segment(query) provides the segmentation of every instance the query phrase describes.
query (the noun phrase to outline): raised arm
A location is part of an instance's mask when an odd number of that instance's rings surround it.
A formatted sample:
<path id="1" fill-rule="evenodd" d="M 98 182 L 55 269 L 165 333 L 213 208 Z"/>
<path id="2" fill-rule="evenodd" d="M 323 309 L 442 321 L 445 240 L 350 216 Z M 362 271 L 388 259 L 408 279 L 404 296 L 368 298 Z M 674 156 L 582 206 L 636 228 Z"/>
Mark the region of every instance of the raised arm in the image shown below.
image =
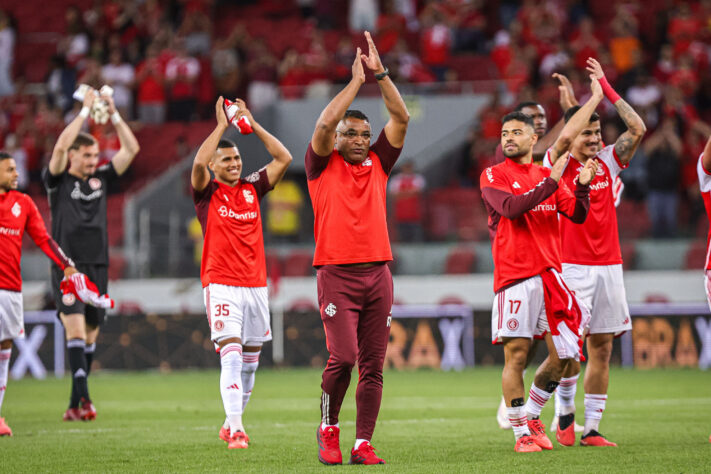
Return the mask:
<path id="1" fill-rule="evenodd" d="M 329 156 L 333 150 L 335 142 L 335 132 L 337 125 L 355 98 L 360 88 L 365 81 L 365 75 L 361 59 L 361 50 L 357 47 L 356 56 L 352 68 L 352 78 L 348 85 L 333 98 L 322 112 L 317 121 L 311 140 L 311 145 L 315 153 L 319 156 Z"/>
<path id="2" fill-rule="evenodd" d="M 377 81 L 380 88 L 385 105 L 390 117 L 384 128 L 385 133 L 389 142 L 393 147 L 400 148 L 404 145 L 404 141 L 409 121 L 409 113 L 405 104 L 398 90 L 388 74 Z M 376 74 L 376 79 L 385 71 L 370 33 L 366 31 L 365 34 L 369 49 L 368 56 L 362 55 L 362 58 L 368 68 Z"/>
<path id="3" fill-rule="evenodd" d="M 260 125 L 254 118 L 243 100 L 237 98 L 235 102 L 240 109 L 236 117 L 247 116 L 252 125 L 253 130 L 256 135 L 264 144 L 266 149 L 273 159 L 266 167 L 267 177 L 269 181 L 269 185 L 273 187 L 280 181 L 293 159 L 287 148 L 275 137 Z"/>
<path id="4" fill-rule="evenodd" d="M 127 169 L 140 149 L 137 139 L 125 121 L 120 116 L 116 108 L 112 97 L 107 95 L 102 95 L 102 98 L 107 101 L 112 122 L 116 130 L 120 144 L 120 149 L 114 156 L 111 161 L 116 172 L 120 177 Z"/>
<path id="5" fill-rule="evenodd" d="M 597 106 L 603 97 L 602 89 L 597 79 L 592 75 L 590 75 L 592 95 L 588 100 L 570 119 L 564 126 L 551 149 L 550 159 L 552 164 L 555 164 L 558 158 L 567 152 L 573 141 L 588 124 L 591 116 Z"/>
<path id="6" fill-rule="evenodd" d="M 191 174 L 191 185 L 197 191 L 201 191 L 205 189 L 210 181 L 210 174 L 208 169 L 208 165 L 218 146 L 220 139 L 227 129 L 229 124 L 223 109 L 224 98 L 220 96 L 215 105 L 217 126 L 203 142 L 197 152 L 193 164 Z"/>
<path id="7" fill-rule="evenodd" d="M 49 174 L 56 176 L 62 174 L 68 166 L 68 150 L 78 135 L 85 121 L 89 115 L 92 104 L 96 97 L 94 89 L 90 88 L 85 95 L 82 108 L 80 112 L 69 124 L 62 132 L 58 138 L 53 150 L 48 166 Z"/>
<path id="8" fill-rule="evenodd" d="M 605 77 L 601 65 L 593 58 L 588 58 L 586 69 L 599 80 L 605 95 L 615 107 L 620 117 L 626 125 L 627 129 L 617 140 L 614 146 L 614 150 L 617 156 L 623 165 L 627 165 L 634 155 L 646 131 L 646 126 L 641 118 L 626 101 L 623 100 L 614 90 Z"/>
<path id="9" fill-rule="evenodd" d="M 560 134 L 565 124 L 564 120 L 561 118 L 543 137 L 539 137 L 538 142 L 534 145 L 533 152 L 533 159 L 536 161 L 541 161 L 547 151 L 554 143 L 556 139 Z M 555 73 L 551 76 L 561 83 L 558 87 L 560 95 L 559 100 L 563 114 L 571 107 L 579 105 L 573 90 L 572 85 L 567 77 L 561 74 Z"/>

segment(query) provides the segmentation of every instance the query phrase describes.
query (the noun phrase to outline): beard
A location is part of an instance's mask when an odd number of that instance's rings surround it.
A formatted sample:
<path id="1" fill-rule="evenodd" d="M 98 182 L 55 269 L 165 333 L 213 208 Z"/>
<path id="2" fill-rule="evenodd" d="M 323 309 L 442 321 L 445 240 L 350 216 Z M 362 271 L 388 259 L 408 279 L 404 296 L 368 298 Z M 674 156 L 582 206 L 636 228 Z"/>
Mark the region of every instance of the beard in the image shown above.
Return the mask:
<path id="1" fill-rule="evenodd" d="M 507 158 L 518 158 L 524 156 L 528 153 L 529 149 L 523 149 L 520 147 L 516 146 L 515 149 L 509 150 L 507 151 L 505 147 L 502 149 L 503 155 Z"/>

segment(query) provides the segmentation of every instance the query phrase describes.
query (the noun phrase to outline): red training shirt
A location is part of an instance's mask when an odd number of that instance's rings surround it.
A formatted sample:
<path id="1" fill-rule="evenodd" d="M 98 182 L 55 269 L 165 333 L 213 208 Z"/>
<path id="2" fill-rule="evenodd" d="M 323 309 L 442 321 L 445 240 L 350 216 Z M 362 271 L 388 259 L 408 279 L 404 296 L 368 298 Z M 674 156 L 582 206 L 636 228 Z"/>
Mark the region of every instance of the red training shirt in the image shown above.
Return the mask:
<path id="1" fill-rule="evenodd" d="M 588 186 L 577 185 L 574 195 L 563 181 L 556 183 L 550 176 L 550 170 L 536 164 L 519 164 L 508 158 L 503 163 L 488 168 L 481 174 L 480 183 L 483 198 L 489 215 L 488 221 L 494 264 L 494 288 L 496 292 L 519 281 L 538 275 L 550 267 L 561 271 L 560 233 L 558 226 L 558 211 L 575 222 L 584 222 L 589 205 Z"/>
<path id="2" fill-rule="evenodd" d="M 305 163 L 309 192 L 314 212 L 314 235 L 316 243 L 313 265 L 346 264 L 393 260 L 386 221 L 386 197 L 387 179 L 402 149 L 393 147 L 388 140 L 383 129 L 375 143 L 371 146 L 367 157 L 362 163 L 355 165 L 348 163 L 336 149 L 328 156 L 317 156 L 310 143 L 306 152 Z"/>
<path id="3" fill-rule="evenodd" d="M 700 187 L 705 209 L 707 214 L 707 218 L 711 221 L 711 171 L 704 168 L 702 160 L 703 156 L 703 152 L 699 157 L 697 167 L 697 171 Z M 711 248 L 709 244 L 711 241 L 711 229 L 710 227 L 707 237 L 707 251 L 704 266 L 704 270 L 711 270 Z"/>
<path id="4" fill-rule="evenodd" d="M 259 201 L 271 188 L 267 177 L 266 168 L 240 179 L 234 187 L 212 180 L 203 191 L 193 190 L 193 197 L 197 216 L 202 228 L 204 239 L 201 267 L 201 281 L 204 288 L 211 283 L 245 287 L 266 287 L 266 266 Z"/>

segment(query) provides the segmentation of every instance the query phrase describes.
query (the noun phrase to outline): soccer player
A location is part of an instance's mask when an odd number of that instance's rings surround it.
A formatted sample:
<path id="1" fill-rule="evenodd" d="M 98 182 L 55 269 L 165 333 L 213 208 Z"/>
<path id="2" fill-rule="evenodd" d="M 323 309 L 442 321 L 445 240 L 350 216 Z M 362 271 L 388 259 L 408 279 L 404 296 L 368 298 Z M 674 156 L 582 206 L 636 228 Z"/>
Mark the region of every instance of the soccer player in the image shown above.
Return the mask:
<path id="1" fill-rule="evenodd" d="M 343 463 L 339 440 L 339 412 L 350 381 L 352 368 L 357 361 L 359 377 L 356 393 L 356 440 L 350 456 L 350 464 L 385 464 L 375 453 L 371 441 L 382 399 L 383 365 L 389 336 L 393 290 L 392 276 L 386 263 L 392 259 L 386 221 L 386 193 L 387 179 L 403 147 L 409 120 L 409 113 L 395 85 L 389 77 L 389 70 L 384 68 L 370 34 L 365 32 L 369 51 L 366 57 L 358 47 L 352 69 L 352 79 L 344 89 L 333 98 L 318 118 L 305 158 L 308 187 L 315 216 L 314 231 L 316 245 L 313 265 L 317 268 L 318 301 L 325 332 L 329 358 L 322 376 L 321 423 L 317 429 L 318 457 L 322 463 L 330 465 Z M 371 144 L 373 133 L 369 120 L 362 112 L 348 109 L 366 78 L 363 63 L 375 74 L 389 118 L 378 138 Z"/>
<path id="2" fill-rule="evenodd" d="M 262 169 L 241 179 L 243 161 L 236 144 L 221 137 L 230 126 L 223 106 L 224 100 L 221 96 L 216 103 L 217 126 L 201 145 L 194 160 L 191 176 L 195 208 L 204 236 L 201 267 L 201 281 L 211 338 L 219 347 L 221 366 L 220 389 L 227 420 L 219 432 L 220 438 L 228 442 L 228 449 L 248 448 L 249 439 L 242 424 L 242 415 L 253 389 L 262 344 L 272 339 L 269 318 L 266 266 L 260 209 L 261 198 L 280 181 L 293 157 L 280 141 L 263 128 L 254 118 L 242 99 L 235 100 L 239 110 L 235 120 L 246 117 L 250 120 L 254 132 L 274 159 Z M 216 178 L 211 179 L 210 169 Z"/>
<path id="3" fill-rule="evenodd" d="M 641 118 L 614 90 L 608 82 L 598 61 L 588 57 L 587 69 L 600 83 L 605 96 L 611 101 L 628 129 L 613 144 L 601 149 L 601 128 L 599 116 L 595 113 L 571 144 L 569 157 L 548 151 L 543 163 L 548 168 L 556 166 L 558 161 L 567 161 L 562 180 L 570 186 L 574 184 L 579 168 L 592 159 L 599 163 L 598 172 L 590 186 L 591 205 L 588 217 L 583 225 L 574 225 L 564 220 L 559 221 L 562 244 L 562 277 L 591 314 L 587 338 L 588 359 L 584 382 L 585 425 L 580 444 L 584 446 L 617 446 L 599 433 L 599 425 L 606 403 L 609 378 L 609 364 L 614 337 L 632 329 L 623 280 L 622 262 L 617 223 L 613 185 L 621 170 L 627 167 L 644 135 L 646 128 Z M 561 445 L 571 446 L 576 442 L 573 425 L 575 412 L 574 398 L 579 369 L 575 373 L 562 379 L 558 391 L 561 403 L 556 438 Z M 570 120 L 576 111 L 575 107 L 566 112 L 566 120 Z"/>
<path id="4" fill-rule="evenodd" d="M 48 234 L 41 216 L 34 203 L 28 195 L 17 191 L 18 183 L 18 173 L 15 161 L 10 154 L 0 151 L 0 410 L 6 390 L 13 338 L 24 337 L 23 303 L 21 290 L 22 286 L 20 267 L 23 233 L 27 232 L 36 244 L 64 273 L 67 277 L 77 272 L 72 263 L 56 243 Z M 12 436 L 12 431 L 3 418 L 0 418 L 0 436 Z"/>
<path id="5" fill-rule="evenodd" d="M 697 172 L 700 186 L 700 190 L 702 195 L 707 216 L 711 222 L 711 135 L 707 142 L 703 152 L 699 158 L 697 166 Z M 711 243 L 711 228 L 707 236 L 707 250 L 706 261 L 704 265 L 704 284 L 709 307 L 711 310 L 711 252 L 708 251 Z"/>
<path id="6" fill-rule="evenodd" d="M 492 341 L 504 345 L 505 364 L 502 376 L 502 386 L 510 421 L 516 438 L 515 452 L 530 452 L 553 448 L 545 433 L 545 428 L 539 417 L 543 406 L 555 390 L 569 360 L 578 359 L 582 343 L 580 337 L 583 311 L 561 278 L 560 241 L 558 222 L 559 212 L 577 224 L 585 220 L 589 204 L 589 184 L 595 176 L 597 165 L 591 158 L 580 171 L 574 193 L 560 180 L 565 161 L 561 160 L 551 171 L 532 163 L 532 149 L 537 140 L 532 119 L 522 112 L 512 112 L 502 119 L 501 143 L 507 159 L 503 163 L 487 168 L 480 178 L 482 194 L 489 216 L 489 225 L 494 263 L 494 288 L 496 295 L 492 311 Z M 591 76 L 592 96 L 564 127 L 549 153 L 557 155 L 563 154 L 588 121 L 603 96 L 600 84 Z M 544 336 L 549 356 L 538 369 L 524 407 L 523 372 L 533 336 Z"/>
<path id="7" fill-rule="evenodd" d="M 120 149 L 108 163 L 99 166 L 99 146 L 94 137 L 80 131 L 89 114 L 93 103 L 97 98 L 94 90 L 90 89 L 85 95 L 81 111 L 59 136 L 47 168 L 43 170 L 42 177 L 48 195 L 52 219 L 52 235 L 77 265 L 78 270 L 88 276 L 97 286 L 100 294 L 106 293 L 108 280 L 107 195 L 109 184 L 125 172 L 139 150 L 138 142 L 128 126 L 117 112 L 112 98 L 107 95 L 100 97 L 108 103 L 110 117 L 120 141 Z M 62 274 L 57 267 L 52 270 L 52 287 L 59 317 L 65 329 L 72 380 L 72 386 L 69 406 L 63 417 L 64 421 L 93 420 L 97 415 L 89 394 L 88 379 L 100 326 L 105 320 L 105 309 L 87 305 L 70 294 L 63 295 L 59 289 Z"/>

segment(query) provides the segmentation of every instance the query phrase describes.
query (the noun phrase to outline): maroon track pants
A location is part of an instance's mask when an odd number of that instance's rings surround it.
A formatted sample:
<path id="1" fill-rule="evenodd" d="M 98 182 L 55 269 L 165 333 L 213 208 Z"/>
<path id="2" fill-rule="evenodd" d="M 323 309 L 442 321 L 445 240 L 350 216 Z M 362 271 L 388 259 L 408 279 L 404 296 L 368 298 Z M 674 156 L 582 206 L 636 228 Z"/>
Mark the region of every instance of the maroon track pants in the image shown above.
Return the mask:
<path id="1" fill-rule="evenodd" d="M 322 423 L 337 424 L 341 405 L 349 385 L 353 366 L 358 363 L 359 380 L 356 395 L 357 416 L 356 421 L 356 438 L 370 440 L 374 430 L 381 403 L 383 380 L 382 372 L 390 331 L 390 318 L 393 300 L 393 287 L 392 276 L 388 266 L 384 264 L 366 268 L 326 265 L 317 270 L 317 281 L 319 308 L 325 331 L 327 348 L 330 355 L 322 377 L 322 392 L 321 403 Z"/>

